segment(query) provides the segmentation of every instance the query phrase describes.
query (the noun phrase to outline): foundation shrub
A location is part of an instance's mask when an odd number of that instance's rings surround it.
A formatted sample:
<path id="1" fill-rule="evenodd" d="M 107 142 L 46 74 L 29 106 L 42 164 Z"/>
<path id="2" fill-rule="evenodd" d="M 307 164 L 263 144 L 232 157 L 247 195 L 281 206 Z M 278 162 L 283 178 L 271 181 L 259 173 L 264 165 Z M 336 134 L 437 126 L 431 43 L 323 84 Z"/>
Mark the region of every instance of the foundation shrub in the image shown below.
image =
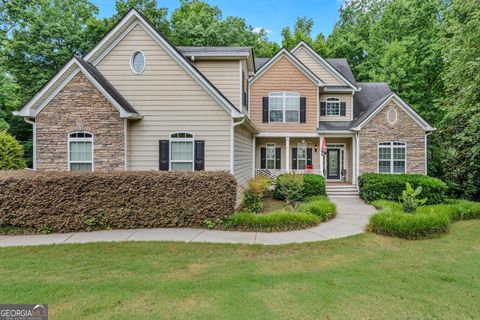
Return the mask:
<path id="1" fill-rule="evenodd" d="M 0 173 L 0 225 L 40 229 L 48 225 L 49 231 L 64 232 L 110 228 L 116 229 L 203 226 L 205 220 L 225 219 L 234 212 L 236 199 L 236 181 L 231 174 L 224 172 L 101 172 L 85 173 L 57 172 L 39 173 L 24 171 L 6 171 Z"/>

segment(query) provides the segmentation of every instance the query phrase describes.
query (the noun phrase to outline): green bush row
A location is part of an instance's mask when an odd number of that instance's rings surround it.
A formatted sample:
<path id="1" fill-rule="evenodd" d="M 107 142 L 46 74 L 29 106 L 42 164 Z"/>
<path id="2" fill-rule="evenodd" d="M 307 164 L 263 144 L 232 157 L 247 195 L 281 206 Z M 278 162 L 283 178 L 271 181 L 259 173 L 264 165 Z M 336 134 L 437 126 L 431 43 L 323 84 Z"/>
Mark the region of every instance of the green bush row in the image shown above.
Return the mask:
<path id="1" fill-rule="evenodd" d="M 320 218 L 313 214 L 301 212 L 274 212 L 267 214 L 258 214 L 246 212 L 242 212 L 230 216 L 224 223 L 225 228 L 246 231 L 262 231 L 269 232 L 295 230 L 302 229 L 314 226 L 320 223 Z"/>
<path id="2" fill-rule="evenodd" d="M 415 188 L 422 186 L 422 191 L 418 198 L 427 198 L 427 204 L 435 204 L 442 203 L 445 199 L 447 189 L 447 185 L 439 179 L 419 174 L 389 174 L 367 173 L 360 176 L 358 181 L 359 185 L 360 197 L 368 203 L 371 203 L 376 200 L 386 200 L 397 201 L 405 188 L 406 183 L 408 182 Z"/>
<path id="3" fill-rule="evenodd" d="M 368 229 L 373 232 L 385 235 L 408 239 L 417 239 L 428 238 L 436 234 L 447 232 L 451 221 L 474 219 L 480 219 L 480 203 L 462 200 L 454 200 L 447 203 L 420 207 L 413 213 L 407 213 L 403 212 L 399 203 L 382 200 L 372 202 L 373 205 L 382 210 L 370 218 Z"/>
<path id="4" fill-rule="evenodd" d="M 289 174 L 281 174 L 276 178 L 275 189 L 273 195 L 276 199 L 284 200 L 288 197 L 298 198 L 298 200 L 308 197 L 326 195 L 326 184 L 325 179 L 323 176 L 316 174 L 299 174 L 291 173 Z"/>

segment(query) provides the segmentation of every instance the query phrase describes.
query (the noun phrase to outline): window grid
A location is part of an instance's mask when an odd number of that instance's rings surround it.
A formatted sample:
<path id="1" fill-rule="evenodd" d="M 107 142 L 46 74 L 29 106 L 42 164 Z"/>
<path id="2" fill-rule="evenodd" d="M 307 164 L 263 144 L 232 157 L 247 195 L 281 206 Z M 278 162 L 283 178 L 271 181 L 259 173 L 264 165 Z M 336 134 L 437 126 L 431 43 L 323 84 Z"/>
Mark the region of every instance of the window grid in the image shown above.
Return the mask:
<path id="1" fill-rule="evenodd" d="M 326 102 L 326 115 L 329 116 L 340 116 L 340 100 L 337 98 L 328 98 Z"/>
<path id="2" fill-rule="evenodd" d="M 182 132 L 170 134 L 170 171 L 194 171 L 194 143 L 193 134 Z"/>
<path id="3" fill-rule="evenodd" d="M 406 173 L 406 147 L 405 143 L 397 142 L 385 142 L 379 143 L 378 164 L 378 173 Z"/>
<path id="4" fill-rule="evenodd" d="M 275 168 L 276 158 L 276 145 L 274 144 L 267 144 L 266 147 L 266 169 L 277 169 Z"/>
<path id="5" fill-rule="evenodd" d="M 306 144 L 299 144 L 297 147 L 297 167 L 299 170 L 303 170 L 306 169 L 307 161 L 307 148 Z"/>
<path id="6" fill-rule="evenodd" d="M 74 132 L 69 134 L 68 135 L 68 171 L 93 171 L 93 135 L 88 132 Z"/>
<path id="7" fill-rule="evenodd" d="M 297 93 L 282 92 L 280 93 L 269 93 L 269 122 L 299 122 L 300 118 L 300 95 Z"/>

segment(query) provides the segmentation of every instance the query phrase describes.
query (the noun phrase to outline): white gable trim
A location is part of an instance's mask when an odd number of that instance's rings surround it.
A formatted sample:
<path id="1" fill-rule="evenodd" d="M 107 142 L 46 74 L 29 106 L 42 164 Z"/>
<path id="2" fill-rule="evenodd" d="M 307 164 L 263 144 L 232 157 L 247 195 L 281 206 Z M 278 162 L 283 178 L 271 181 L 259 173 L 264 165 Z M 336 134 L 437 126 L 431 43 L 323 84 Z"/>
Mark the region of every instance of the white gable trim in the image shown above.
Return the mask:
<path id="1" fill-rule="evenodd" d="M 259 78 L 271 67 L 282 57 L 285 57 L 293 64 L 313 82 L 318 86 L 325 86 L 325 83 L 320 79 L 297 58 L 284 48 L 282 48 L 279 52 L 258 70 L 256 74 L 250 82 L 252 84 Z"/>
<path id="2" fill-rule="evenodd" d="M 396 94 L 392 93 L 389 97 L 387 97 L 383 103 L 371 114 L 368 117 L 355 127 L 351 130 L 358 131 L 388 105 L 390 101 L 394 100 L 398 106 L 402 109 L 421 127 L 426 131 L 432 132 L 437 129 L 432 127 L 414 110 L 402 99 Z"/>
<path id="3" fill-rule="evenodd" d="M 291 51 L 293 55 L 297 51 L 302 47 L 306 50 L 307 54 L 309 54 L 312 58 L 318 62 L 330 71 L 335 78 L 349 86 L 356 91 L 357 91 L 361 90 L 353 84 L 340 73 L 327 61 L 323 58 L 317 53 L 307 44 L 303 41 L 299 42 Z"/>
<path id="4" fill-rule="evenodd" d="M 186 59 L 181 53 L 161 35 L 159 33 L 140 13 L 134 9 L 131 9 L 120 21 L 85 57 L 87 61 L 98 54 L 99 50 L 102 51 L 100 56 L 93 61 L 97 64 L 116 46 L 120 40 L 117 39 L 105 49 L 101 49 L 108 41 L 112 37 L 127 23 L 132 19 L 134 19 L 133 27 L 129 26 L 118 38 L 123 38 L 134 26 L 138 25 L 144 29 L 185 71 L 190 74 L 195 81 L 205 90 L 211 95 L 214 100 L 218 103 L 233 117 L 243 117 L 242 113 L 236 109 L 234 105 L 225 97 L 193 66 Z"/>
<path id="5" fill-rule="evenodd" d="M 79 62 L 76 58 L 72 58 L 57 76 L 48 83 L 38 94 L 40 96 L 46 93 L 50 87 L 54 84 L 60 75 L 71 69 L 70 73 L 55 89 L 37 108 L 33 109 L 30 107 L 33 102 L 33 99 L 23 108 L 19 111 L 12 114 L 20 116 L 36 117 L 58 94 L 79 72 L 82 72 L 85 77 L 101 92 L 120 114 L 120 118 L 141 118 L 141 116 L 128 112 L 101 86 Z M 74 65 L 74 70 L 70 68 Z M 33 98 L 37 97 L 37 95 Z"/>

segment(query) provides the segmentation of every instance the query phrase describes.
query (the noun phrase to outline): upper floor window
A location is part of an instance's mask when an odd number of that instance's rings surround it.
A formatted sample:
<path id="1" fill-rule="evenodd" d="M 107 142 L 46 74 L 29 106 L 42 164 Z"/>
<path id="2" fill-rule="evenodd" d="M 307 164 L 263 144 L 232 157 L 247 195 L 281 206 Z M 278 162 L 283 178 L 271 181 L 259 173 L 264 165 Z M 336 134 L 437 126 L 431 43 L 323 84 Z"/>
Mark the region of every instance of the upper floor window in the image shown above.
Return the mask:
<path id="1" fill-rule="evenodd" d="M 340 114 L 340 100 L 337 98 L 328 98 L 326 102 L 326 115 L 329 116 L 339 116 Z"/>
<path id="2" fill-rule="evenodd" d="M 280 93 L 269 93 L 269 122 L 299 122 L 300 118 L 300 95 L 297 93 L 282 92 Z"/>
<path id="3" fill-rule="evenodd" d="M 242 69 L 242 106 L 245 107 L 246 110 L 248 110 L 248 81 Z"/>
<path id="4" fill-rule="evenodd" d="M 193 134 L 182 132 L 171 134 L 170 139 L 170 170 L 187 171 L 194 171 L 194 139 Z"/>
<path id="5" fill-rule="evenodd" d="M 406 173 L 406 144 L 399 142 L 384 142 L 379 144 L 378 157 L 378 171 L 381 173 Z"/>
<path id="6" fill-rule="evenodd" d="M 144 54 L 140 51 L 135 51 L 132 55 L 130 61 L 130 66 L 132 71 L 137 74 L 141 74 L 144 70 L 145 69 L 146 61 Z"/>
<path id="7" fill-rule="evenodd" d="M 68 134 L 68 171 L 93 171 L 93 135 L 88 132 L 76 132 Z"/>

